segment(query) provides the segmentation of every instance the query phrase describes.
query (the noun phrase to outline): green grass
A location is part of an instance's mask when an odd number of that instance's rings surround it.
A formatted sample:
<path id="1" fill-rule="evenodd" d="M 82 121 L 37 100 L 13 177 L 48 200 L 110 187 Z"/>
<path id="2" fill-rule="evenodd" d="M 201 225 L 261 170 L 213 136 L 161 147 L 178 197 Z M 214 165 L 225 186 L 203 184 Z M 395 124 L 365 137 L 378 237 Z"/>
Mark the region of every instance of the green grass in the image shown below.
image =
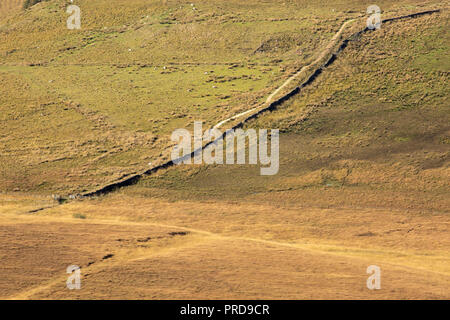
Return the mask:
<path id="1" fill-rule="evenodd" d="M 440 40 L 438 31 L 445 27 L 445 14 L 414 19 L 414 29 L 410 25 L 413 21 L 405 21 L 384 25 L 380 31 L 365 34 L 362 38 L 350 43 L 335 63 L 325 70 L 312 85 L 304 89 L 302 93 L 281 106 L 277 110 L 263 115 L 247 124 L 246 128 L 278 128 L 282 133 L 280 139 L 280 173 L 270 177 L 259 176 L 259 166 L 231 166 L 227 165 L 207 166 L 181 166 L 144 179 L 134 187 L 124 189 L 123 193 L 177 200 L 190 199 L 273 203 L 280 196 L 282 205 L 328 205 L 408 208 L 412 207 L 445 210 L 449 159 L 448 145 L 449 117 L 447 73 L 450 69 L 444 65 L 417 66 L 415 61 L 421 61 L 428 55 L 444 61 L 449 44 Z M 423 50 L 423 43 L 428 43 L 427 51 Z"/>
<path id="2" fill-rule="evenodd" d="M 129 173 L 147 168 L 149 162 L 156 164 L 167 158 L 170 150 L 170 133 L 177 128 L 190 128 L 195 120 L 203 120 L 207 127 L 261 102 L 293 72 L 314 59 L 315 52 L 324 47 L 345 20 L 363 14 L 369 2 L 339 0 L 321 3 L 306 1 L 287 2 L 231 1 L 218 3 L 211 1 L 196 2 L 194 11 L 189 3 L 135 0 L 127 1 L 78 1 L 82 14 L 82 30 L 66 30 L 66 1 L 53 0 L 40 3 L 24 11 L 0 19 L 0 83 L 9 94 L 0 96 L 0 116 L 5 125 L 0 128 L 2 172 L 0 184 L 6 192 L 18 188 L 23 191 L 74 193 L 92 189 Z M 379 5 L 390 11 L 419 10 L 417 1 L 404 1 L 397 3 L 382 1 Z M 421 88 L 406 84 L 400 89 L 407 93 Z M 414 62 L 417 68 L 429 67 L 423 59 Z M 433 57 L 436 66 L 442 67 L 439 56 L 437 50 Z M 427 87 L 430 95 L 443 89 Z M 328 96 L 328 92 L 318 91 L 316 96 Z M 290 123 L 287 118 L 277 124 Z"/>

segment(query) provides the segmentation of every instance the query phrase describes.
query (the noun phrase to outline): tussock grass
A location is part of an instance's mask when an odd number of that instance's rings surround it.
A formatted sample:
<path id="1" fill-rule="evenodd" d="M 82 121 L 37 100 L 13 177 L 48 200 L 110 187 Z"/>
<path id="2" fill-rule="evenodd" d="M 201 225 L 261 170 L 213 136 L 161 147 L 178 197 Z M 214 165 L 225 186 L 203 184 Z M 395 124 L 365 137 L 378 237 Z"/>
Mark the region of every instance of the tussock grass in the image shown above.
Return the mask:
<path id="1" fill-rule="evenodd" d="M 48 1 L 16 15 L 11 11 L 0 19 L 0 85 L 7 94 L 0 95 L 0 254 L 5 271 L 0 282 L 0 297 L 27 299 L 69 298 L 232 299 L 347 299 L 446 299 L 449 295 L 448 183 L 449 179 L 448 42 L 442 32 L 447 26 L 448 12 L 383 25 L 381 29 L 352 40 L 336 61 L 297 96 L 276 109 L 248 123 L 246 128 L 280 128 L 280 170 L 277 176 L 261 177 L 258 166 L 177 166 L 142 179 L 138 184 L 101 197 L 68 201 L 56 207 L 49 194 L 77 194 L 163 161 L 172 148 L 168 139 L 173 128 L 190 127 L 194 120 L 205 120 L 206 127 L 262 101 L 291 74 L 314 59 L 315 51 L 327 44 L 344 20 L 363 14 L 369 2 L 341 0 L 323 2 L 199 1 L 194 11 L 190 4 L 174 1 L 115 0 L 79 1 L 83 16 L 83 28 L 79 33 L 65 30 L 65 1 Z M 384 14 L 393 16 L 438 7 L 438 1 L 403 1 L 379 1 Z M 83 269 L 83 289 L 74 293 L 64 288 L 66 266 L 76 263 Z M 382 267 L 382 291 L 373 292 L 365 289 L 367 265 L 376 264 Z"/>
<path id="2" fill-rule="evenodd" d="M 288 3 L 280 1 L 270 3 L 229 1 L 219 4 L 204 0 L 196 5 L 196 11 L 188 4 L 177 2 L 126 0 L 115 1 L 113 6 L 106 0 L 76 2 L 82 10 L 82 30 L 76 31 L 65 28 L 67 2 L 54 0 L 43 3 L 18 15 L 5 18 L 0 25 L 0 83 L 9 94 L 2 97 L 0 106 L 5 124 L 3 128 L 2 158 L 7 169 L 0 180 L 3 189 L 69 194 L 86 191 L 147 167 L 149 162 L 155 165 L 169 158 L 171 132 L 177 128 L 190 128 L 194 120 L 203 120 L 207 127 L 261 102 L 291 74 L 313 59 L 315 51 L 323 47 L 346 19 L 365 13 L 366 5 L 355 1 L 338 1 L 326 4 L 303 1 Z M 399 4 L 381 3 L 394 12 L 415 9 L 413 0 Z M 20 151 L 14 147 L 20 143 Z"/>

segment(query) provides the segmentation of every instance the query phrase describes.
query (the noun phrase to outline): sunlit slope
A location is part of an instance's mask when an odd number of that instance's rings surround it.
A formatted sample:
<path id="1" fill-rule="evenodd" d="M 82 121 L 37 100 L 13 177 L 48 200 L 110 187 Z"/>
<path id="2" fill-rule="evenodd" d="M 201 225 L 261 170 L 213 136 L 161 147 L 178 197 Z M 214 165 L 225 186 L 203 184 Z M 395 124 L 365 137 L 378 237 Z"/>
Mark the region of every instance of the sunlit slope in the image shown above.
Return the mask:
<path id="1" fill-rule="evenodd" d="M 157 176 L 150 176 L 134 188 L 142 191 L 147 189 L 174 198 L 197 194 L 198 198 L 253 199 L 272 201 L 273 196 L 266 198 L 266 193 L 277 192 L 277 197 L 324 206 L 335 204 L 356 206 L 412 208 L 433 209 L 444 211 L 448 209 L 449 167 L 449 138 L 448 73 L 450 68 L 446 54 L 448 50 L 448 38 L 440 32 L 446 26 L 447 12 L 383 25 L 382 30 L 367 33 L 351 42 L 334 63 L 323 72 L 312 85 L 273 112 L 265 114 L 247 124 L 247 128 L 280 129 L 280 170 L 277 175 L 268 177 L 260 176 L 258 166 L 180 166 Z"/>
<path id="2" fill-rule="evenodd" d="M 0 250 L 5 256 L 3 263 L 5 271 L 0 282 L 0 297 L 7 299 L 245 299 L 445 299 L 448 295 L 449 276 L 437 270 L 426 270 L 426 264 L 419 267 L 398 263 L 395 259 L 386 261 L 386 257 L 409 257 L 406 252 L 375 250 L 365 250 L 365 256 L 358 255 L 358 249 L 263 240 L 247 237 L 229 236 L 152 223 L 103 220 L 80 220 L 51 217 L 16 216 L 15 221 L 0 219 L 1 240 Z M 382 267 L 382 290 L 370 290 L 366 288 L 366 267 L 374 263 Z M 81 290 L 67 290 L 66 285 L 67 276 L 66 267 L 73 264 L 81 267 Z M 428 260 L 435 257 L 427 255 Z"/>
<path id="3" fill-rule="evenodd" d="M 6 94 L 0 96 L 1 119 L 5 125 L 1 129 L 1 169 L 0 184 L 5 191 L 15 190 L 70 194 L 94 189 L 99 186 L 162 161 L 169 153 L 169 134 L 176 128 L 191 126 L 194 120 L 204 120 L 206 127 L 262 101 L 291 74 L 313 59 L 317 50 L 324 47 L 346 19 L 365 14 L 367 4 L 356 1 L 341 1 L 318 3 L 306 1 L 261 3 L 257 1 L 203 1 L 193 4 L 176 1 L 76 1 L 82 11 L 82 30 L 66 29 L 66 1 L 42 2 L 25 11 L 10 15 L 0 21 L 0 84 Z M 387 10 L 400 13 L 436 6 L 434 2 L 404 1 L 379 3 Z"/>
<path id="4" fill-rule="evenodd" d="M 9 94 L 0 95 L 0 149 L 0 190 L 42 191 L 37 198 L 28 193 L 13 192 L 0 195 L 0 253 L 6 270 L 0 284 L 0 298 L 41 299 L 113 298 L 156 299 L 256 299 L 447 299 L 450 295 L 449 170 L 448 37 L 443 31 L 448 27 L 448 12 L 383 24 L 381 29 L 352 40 L 331 66 L 324 70 L 314 83 L 276 110 L 248 123 L 245 128 L 280 129 L 280 170 L 277 175 L 262 177 L 258 166 L 184 166 L 169 168 L 106 196 L 70 201 L 59 206 L 46 193 L 77 192 L 124 175 L 168 152 L 166 136 L 179 124 L 190 124 L 200 116 L 210 122 L 246 108 L 284 81 L 290 71 L 312 60 L 317 47 L 322 48 L 347 17 L 365 12 L 366 4 L 355 6 L 349 1 L 308 4 L 304 1 L 286 5 L 280 14 L 296 15 L 294 7 L 329 22 L 326 33 L 318 22 L 310 25 L 316 34 L 300 36 L 320 38 L 318 42 L 301 43 L 288 50 L 278 49 L 277 40 L 296 30 L 271 33 L 273 23 L 296 23 L 302 20 L 266 21 L 267 15 L 275 15 L 279 12 L 249 1 L 240 8 L 237 3 L 207 2 L 233 11 L 239 17 L 256 17 L 252 22 L 236 20 L 216 24 L 214 17 L 184 23 L 195 29 L 203 23 L 211 23 L 211 39 L 217 39 L 217 24 L 225 29 L 254 24 L 257 31 L 261 19 L 268 23 L 262 43 L 250 39 L 248 47 L 231 48 L 240 62 L 222 65 L 221 58 L 228 63 L 224 47 L 195 61 L 195 55 L 175 65 L 168 52 L 180 59 L 181 50 L 154 51 L 126 44 L 118 62 L 113 62 L 114 54 L 98 54 L 96 63 L 94 51 L 106 42 L 112 48 L 137 36 L 139 30 L 125 30 L 117 37 L 57 53 L 50 47 L 61 42 L 48 40 L 46 52 L 38 53 L 38 42 L 13 52 L 12 37 L 8 49 L 0 48 L 0 87 Z M 82 290 L 66 290 L 66 267 L 71 264 L 82 266 Z M 381 266 L 382 290 L 366 289 L 366 268 L 370 265 Z M 99 24 L 116 19 L 123 25 L 136 11 L 125 3 L 116 1 L 125 6 L 120 17 L 98 15 Z M 427 9 L 427 1 L 420 7 L 392 1 L 399 14 Z M 224 106 L 213 109 L 202 104 L 195 110 L 200 89 L 212 103 L 221 100 Z M 46 12 L 55 2 L 34 6 L 24 16 Z M 175 23 L 158 22 L 153 27 L 175 29 Z M 173 100 L 187 109 L 174 107 L 173 114 L 165 114 Z M 141 99 L 153 102 L 153 107 L 138 109 Z M 0 31 L 1 38 L 21 33 L 13 28 L 9 32 Z M 235 90 L 241 89 L 239 96 L 222 88 L 228 83 Z M 188 5 L 176 2 L 177 7 L 191 14 Z M 260 79 L 247 79 L 266 67 Z M 296 50 L 310 54 L 296 60 Z M 92 33 L 97 22 L 87 20 Z M 210 92 L 231 96 L 223 100 Z M 148 61 L 148 52 L 155 55 L 155 62 Z M 168 36 L 165 46 L 176 46 Z M 150 128 L 145 124 L 148 118 L 155 119 Z M 342 21 L 332 19 L 342 13 Z"/>
<path id="5" fill-rule="evenodd" d="M 118 217 L 187 227 L 235 237 L 255 238 L 292 244 L 348 257 L 357 257 L 375 264 L 391 263 L 420 271 L 414 281 L 427 283 L 425 292 L 434 287 L 427 272 L 440 272 L 445 283 L 449 277 L 449 253 L 448 228 L 450 223 L 448 194 L 450 189 L 449 149 L 448 62 L 446 56 L 449 41 L 441 32 L 448 22 L 448 12 L 384 25 L 381 30 L 367 33 L 351 42 L 335 62 L 318 77 L 316 82 L 301 94 L 271 113 L 266 114 L 249 123 L 246 128 L 277 128 L 281 129 L 280 146 L 280 172 L 274 176 L 260 176 L 259 166 L 180 166 L 152 175 L 133 186 L 94 202 L 83 202 L 66 207 L 69 213 L 80 211 L 91 217 Z M 411 282 L 404 276 L 389 293 L 385 290 L 380 296 L 387 297 L 400 289 L 402 298 L 408 297 L 404 290 Z M 449 290 L 443 287 L 439 291 L 444 296 L 449 296 Z M 425 293 L 416 296 L 426 297 Z"/>

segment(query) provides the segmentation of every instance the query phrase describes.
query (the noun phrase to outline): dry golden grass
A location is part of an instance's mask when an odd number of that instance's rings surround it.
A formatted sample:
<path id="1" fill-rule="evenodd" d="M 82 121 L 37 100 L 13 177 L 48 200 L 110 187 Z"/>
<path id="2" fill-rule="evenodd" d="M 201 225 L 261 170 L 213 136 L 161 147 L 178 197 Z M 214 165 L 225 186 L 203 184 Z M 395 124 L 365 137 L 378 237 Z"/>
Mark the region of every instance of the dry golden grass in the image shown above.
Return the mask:
<path id="1" fill-rule="evenodd" d="M 182 237 L 186 233 L 174 234 L 180 229 L 152 227 L 147 225 L 106 223 L 102 221 L 88 223 L 78 219 L 37 219 L 28 216 L 9 219 L 1 219 L 1 240 L 2 266 L 7 276 L 0 281 L 0 289 L 2 298 L 33 298 L 34 292 L 38 293 L 54 283 L 59 287 L 65 288 L 65 280 L 59 283 L 60 278 L 66 278 L 65 269 L 70 265 L 79 265 L 83 270 L 84 276 L 87 277 L 85 270 L 97 269 L 108 260 L 114 262 L 123 255 L 128 258 L 140 256 L 149 252 L 165 251 L 179 245 L 178 237 Z M 151 237 L 151 246 L 147 245 Z"/>
<path id="2" fill-rule="evenodd" d="M 0 224 L 4 274 L 0 286 L 3 298 L 24 299 L 106 299 L 241 299 L 245 298 L 284 299 L 412 299 L 447 298 L 450 278 L 448 244 L 442 241 L 448 222 L 443 216 L 406 218 L 404 214 L 391 212 L 305 209 L 300 213 L 277 209 L 277 219 L 272 213 L 274 208 L 216 203 L 165 203 L 161 201 L 123 198 L 103 203 L 82 203 L 66 205 L 36 216 L 25 215 L 2 217 Z M 73 263 L 82 267 L 82 289 L 71 291 L 64 287 L 66 279 L 65 268 Z M 366 269 L 371 263 L 382 267 L 382 290 L 374 292 L 365 287 Z M 66 216 L 72 212 L 83 213 L 88 219 L 80 220 Z M 287 227 L 282 223 L 294 218 L 296 222 Z M 197 216 L 185 210 L 193 207 L 197 208 Z M 386 227 L 399 229 L 386 231 Z M 256 222 L 250 219 L 257 214 Z M 103 259 L 111 253 L 111 258 Z"/>
<path id="3" fill-rule="evenodd" d="M 60 66 L 50 60 L 55 53 L 59 63 L 68 64 L 71 54 L 57 52 L 64 42 L 51 40 L 51 32 L 43 34 L 43 50 L 23 50 L 34 42 L 26 29 L 19 29 L 17 51 L 10 52 L 11 37 L 0 46 L 6 60 L 0 65 L 0 85 L 12 89 L 9 95 L 0 97 L 4 112 L 0 117 L 7 125 L 0 129 L 0 186 L 0 254 L 2 269 L 0 298 L 13 299 L 448 299 L 450 295 L 449 137 L 447 40 L 441 33 L 448 24 L 448 12 L 383 25 L 382 29 L 353 40 L 338 59 L 299 95 L 272 112 L 248 123 L 248 127 L 280 128 L 280 172 L 274 177 L 259 176 L 259 166 L 197 166 L 168 168 L 141 180 L 138 184 L 101 197 L 66 202 L 60 205 L 49 197 L 49 193 L 80 191 L 115 179 L 168 152 L 164 135 L 182 122 L 178 116 L 186 109 L 174 107 L 175 113 L 149 126 L 139 111 L 140 87 L 145 87 L 146 75 L 155 75 L 154 84 L 164 78 L 189 82 L 184 73 L 190 67 L 203 72 L 202 66 L 171 65 L 166 75 L 138 65 L 150 57 L 146 48 L 136 49 L 135 55 L 114 52 L 102 55 L 116 45 L 128 48 L 136 38 L 155 44 L 154 31 L 174 47 L 186 44 L 180 34 L 191 34 L 194 43 L 184 51 L 188 56 L 214 34 L 219 34 L 224 22 L 255 33 L 262 24 L 281 34 L 264 39 L 259 33 L 250 37 L 253 45 L 247 48 L 237 34 L 230 34 L 235 49 L 222 59 L 241 58 L 256 44 L 266 51 L 256 55 L 257 64 L 233 67 L 214 65 L 227 42 L 217 40 L 218 50 L 204 47 L 196 57 L 209 63 L 216 73 L 205 80 L 222 81 L 218 73 L 236 72 L 258 74 L 262 79 L 239 82 L 241 105 L 224 110 L 200 109 L 191 114 L 212 120 L 249 106 L 247 102 L 262 99 L 296 70 L 294 61 L 311 62 L 311 53 L 330 39 L 343 20 L 359 13 L 347 12 L 349 6 L 367 7 L 351 0 L 309 4 L 299 12 L 290 12 L 307 2 L 292 2 L 273 13 L 271 4 L 226 2 L 213 14 L 214 2 L 200 1 L 201 17 L 184 9 L 170 13 L 157 3 L 133 0 L 130 6 L 122 0 L 109 16 L 102 11 L 87 17 L 86 26 L 95 38 L 78 39 L 71 72 L 80 75 L 72 89 Z M 308 55 L 296 60 L 293 44 L 299 39 L 288 36 L 302 12 L 310 18 L 300 28 L 318 32 L 303 47 Z M 436 1 L 383 2 L 385 8 L 399 14 L 439 6 Z M 82 290 L 69 290 L 65 287 L 67 266 L 74 264 L 82 267 Z M 381 290 L 371 291 L 366 288 L 366 268 L 370 265 L 381 266 Z M 48 15 L 49 26 L 59 21 L 53 10 L 57 1 L 31 8 L 26 17 Z M 112 100 L 130 102 L 128 113 L 111 104 L 98 82 L 120 91 Z M 165 94 L 172 84 L 168 81 L 155 94 L 160 103 L 187 97 L 185 86 L 179 96 Z M 159 65 L 170 61 L 163 50 L 154 50 L 152 56 Z M 129 22 L 150 8 L 156 12 L 149 21 Z M 282 55 L 276 44 L 288 46 L 282 66 L 270 60 Z M 17 64 L 21 58 L 29 62 L 46 61 L 46 66 L 31 67 Z M 103 23 L 120 35 L 116 38 L 98 31 Z M 112 82 L 110 65 L 115 58 L 126 66 L 114 67 L 117 77 Z M 106 1 L 82 2 L 91 9 L 100 8 Z M 194 76 L 193 80 L 205 94 L 207 89 Z M 273 79 L 265 68 L 269 66 L 277 71 Z M 210 99 L 211 105 L 222 96 L 225 91 Z M 103 66 L 91 65 L 97 57 Z M 57 80 L 48 84 L 48 73 Z M 128 86 L 132 79 L 138 88 Z M 169 28 L 166 34 L 157 28 Z M 290 19 L 278 21 L 285 14 Z M 322 27 L 314 24 L 326 20 Z"/>

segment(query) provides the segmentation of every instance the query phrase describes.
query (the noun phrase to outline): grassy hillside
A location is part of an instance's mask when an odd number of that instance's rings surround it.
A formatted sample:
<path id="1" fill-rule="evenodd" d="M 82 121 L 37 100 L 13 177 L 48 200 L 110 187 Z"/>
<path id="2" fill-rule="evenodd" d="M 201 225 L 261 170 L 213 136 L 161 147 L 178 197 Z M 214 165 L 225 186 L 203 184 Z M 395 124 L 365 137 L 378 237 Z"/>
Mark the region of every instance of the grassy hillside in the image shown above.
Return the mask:
<path id="1" fill-rule="evenodd" d="M 67 1 L 48 1 L 0 19 L 0 86 L 6 94 L 0 94 L 0 235 L 0 255 L 4 257 L 5 272 L 0 283 L 0 298 L 39 299 L 57 298 L 70 299 L 115 298 L 158 299 L 448 299 L 450 279 L 449 199 L 450 181 L 449 63 L 448 12 L 439 1 L 378 1 L 385 18 L 441 7 L 440 13 L 386 23 L 379 30 L 354 37 L 336 59 L 311 84 L 276 109 L 246 123 L 244 128 L 280 129 L 280 170 L 276 176 L 260 176 L 259 165 L 214 165 L 176 166 L 145 177 L 137 183 L 104 196 L 68 201 L 60 205 L 49 194 L 69 194 L 91 190 L 166 160 L 171 150 L 170 134 L 174 128 L 190 128 L 195 120 L 205 120 L 204 128 L 252 107 L 263 105 L 268 96 L 291 76 L 327 51 L 333 37 L 345 21 L 356 19 L 342 32 L 342 39 L 365 27 L 366 7 L 373 2 L 347 0 L 321 1 L 196 1 L 194 5 L 180 1 L 77 1 L 82 10 L 82 30 L 69 32 L 65 27 Z M 83 291 L 65 289 L 65 268 L 72 263 L 82 267 Z M 382 268 L 382 290 L 366 289 L 366 267 L 375 264 Z M 300 84 L 310 74 L 306 73 L 293 80 L 285 90 Z"/>
<path id="2" fill-rule="evenodd" d="M 151 176 L 117 193 L 94 200 L 83 201 L 48 211 L 44 216 L 83 214 L 92 219 L 122 219 L 164 226 L 184 226 L 199 236 L 208 233 L 208 238 L 225 237 L 223 245 L 214 244 L 214 252 L 247 245 L 247 241 L 265 241 L 276 248 L 295 247 L 292 257 L 278 257 L 289 265 L 298 263 L 304 268 L 306 259 L 295 262 L 301 252 L 313 250 L 316 268 L 311 275 L 318 276 L 328 263 L 318 258 L 329 254 L 346 258 L 345 264 L 361 261 L 378 264 L 387 269 L 393 266 L 422 273 L 410 278 L 417 286 L 409 288 L 410 283 L 402 275 L 400 283 L 388 282 L 388 290 L 379 295 L 365 293 L 339 270 L 338 277 L 344 286 L 357 290 L 357 297 L 438 297 L 448 296 L 448 289 L 441 286 L 449 280 L 448 230 L 449 222 L 449 151 L 448 62 L 446 56 L 449 41 L 440 33 L 449 16 L 445 13 L 383 25 L 380 31 L 368 33 L 352 41 L 335 63 L 326 70 L 311 87 L 273 112 L 247 124 L 249 128 L 281 128 L 280 173 L 272 177 L 259 176 L 259 166 L 216 166 L 176 167 Z M 277 282 L 280 278 L 270 275 L 269 289 L 242 288 L 228 293 L 224 287 L 216 297 L 281 297 L 276 288 L 283 287 L 293 298 L 312 298 L 336 297 L 333 285 L 317 280 L 305 283 L 306 276 L 300 276 L 293 291 Z M 258 259 L 255 252 L 239 253 L 229 249 L 226 261 L 244 259 L 240 254 Z M 267 259 L 259 260 L 263 268 L 268 267 L 275 255 L 266 250 Z M 289 272 L 289 266 L 272 268 L 278 273 Z M 186 288 L 190 297 L 205 297 L 203 290 L 198 295 Z M 197 268 L 210 271 L 218 266 L 214 264 Z M 230 279 L 223 274 L 213 278 L 221 282 Z M 438 286 L 424 279 L 440 278 Z M 182 250 L 177 257 L 189 261 Z M 341 291 L 340 297 L 350 297 L 351 293 Z M 311 286 L 324 288 L 310 293 Z M 243 275 L 246 267 L 241 264 L 238 269 Z M 415 289 L 424 291 L 421 295 L 414 296 Z M 419 289 L 421 281 L 429 283 Z M 159 291 L 156 296 L 169 297 Z M 393 271 L 387 271 L 387 277 L 393 276 Z M 133 269 L 141 266 L 125 264 Z M 176 297 L 186 297 L 181 291 Z M 242 281 L 249 276 L 236 277 Z M 258 269 L 256 275 L 266 272 Z M 251 278 L 255 284 L 262 281 Z M 164 286 L 149 286 L 160 289 Z"/>
<path id="3" fill-rule="evenodd" d="M 1 161 L 4 165 L 0 180 L 1 190 L 67 194 L 83 192 L 147 167 L 150 161 L 154 165 L 166 158 L 170 149 L 168 138 L 174 129 L 192 126 L 193 120 L 202 120 L 210 126 L 225 118 L 260 103 L 291 74 L 314 59 L 316 50 L 323 49 L 345 20 L 365 14 L 366 3 L 342 1 L 324 4 L 306 1 L 261 3 L 257 1 L 197 2 L 193 8 L 190 3 L 132 0 L 134 1 L 100 1 L 77 1 L 82 11 L 82 27 L 80 31 L 66 29 L 66 1 L 42 2 L 26 10 L 3 19 L 0 25 L 0 84 L 8 94 L 1 97 L 2 119 L 6 125 L 2 126 Z M 392 14 L 419 10 L 428 4 L 421 2 L 407 1 L 400 3 L 385 1 L 381 5 Z"/>
<path id="4" fill-rule="evenodd" d="M 386 23 L 380 31 L 367 33 L 351 42 L 335 62 L 323 72 L 311 86 L 273 112 L 265 114 L 247 124 L 247 128 L 278 128 L 282 131 L 280 144 L 281 156 L 280 173 L 272 177 L 265 177 L 258 174 L 259 167 L 238 166 L 190 167 L 172 169 L 157 178 L 151 177 L 141 182 L 140 186 L 171 190 L 163 196 L 171 197 L 186 192 L 191 195 L 197 191 L 199 198 L 245 197 L 255 193 L 280 190 L 304 194 L 310 190 L 320 190 L 326 193 L 346 190 L 363 195 L 364 191 L 391 194 L 403 194 L 410 201 L 423 201 L 423 207 L 446 210 L 445 194 L 448 190 L 449 131 L 448 76 L 450 65 L 446 56 L 448 49 L 448 36 L 442 36 L 440 30 L 446 26 L 447 12 L 393 23 Z M 366 199 L 373 206 L 386 207 L 390 202 Z M 439 205 L 440 201 L 425 200 L 429 192 L 430 197 L 437 197 L 444 202 Z M 401 206 L 402 202 L 392 201 L 395 206 Z M 323 202 L 325 198 L 319 197 L 317 203 Z"/>

